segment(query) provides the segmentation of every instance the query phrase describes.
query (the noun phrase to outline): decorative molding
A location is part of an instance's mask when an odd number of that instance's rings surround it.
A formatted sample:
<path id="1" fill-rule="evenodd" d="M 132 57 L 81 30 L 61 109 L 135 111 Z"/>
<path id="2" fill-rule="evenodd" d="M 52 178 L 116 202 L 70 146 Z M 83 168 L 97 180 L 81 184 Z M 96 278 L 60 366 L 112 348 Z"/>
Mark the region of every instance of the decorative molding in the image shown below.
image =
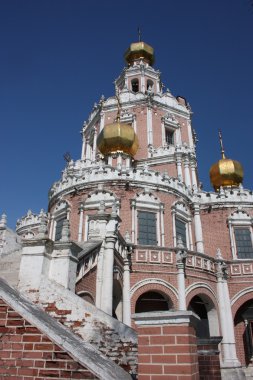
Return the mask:
<path id="1" fill-rule="evenodd" d="M 157 284 L 163 286 L 171 291 L 172 291 L 177 300 L 178 298 L 178 294 L 177 290 L 174 286 L 167 282 L 163 280 L 155 278 L 151 278 L 147 279 L 140 281 L 133 286 L 130 290 L 130 292 L 131 298 L 135 292 L 140 288 L 146 285 L 148 285 Z"/>

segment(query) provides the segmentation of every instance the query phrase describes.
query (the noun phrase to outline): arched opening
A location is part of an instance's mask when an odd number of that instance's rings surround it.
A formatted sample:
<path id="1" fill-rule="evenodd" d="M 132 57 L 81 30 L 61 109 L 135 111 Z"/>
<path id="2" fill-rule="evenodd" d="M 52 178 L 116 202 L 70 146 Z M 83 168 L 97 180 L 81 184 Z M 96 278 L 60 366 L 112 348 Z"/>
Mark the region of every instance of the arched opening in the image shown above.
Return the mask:
<path id="1" fill-rule="evenodd" d="M 236 313 L 234 321 L 235 327 L 235 331 L 236 345 L 239 358 L 242 364 L 249 365 L 253 366 L 253 300 L 249 300 L 240 307 Z"/>
<path id="2" fill-rule="evenodd" d="M 138 298 L 138 299 L 136 303 L 135 310 L 136 313 L 146 312 L 159 311 L 164 311 L 169 310 L 169 307 L 170 301 L 164 297 L 161 293 L 153 291 L 149 291 L 144 293 Z"/>
<path id="3" fill-rule="evenodd" d="M 192 298 L 187 309 L 192 311 L 199 316 L 200 320 L 197 322 L 196 329 L 196 334 L 198 338 L 207 338 L 212 337 L 219 336 L 219 327 L 218 314 L 215 306 L 211 298 L 205 294 L 198 294 Z"/>
<path id="4" fill-rule="evenodd" d="M 95 305 L 95 303 L 92 295 L 88 292 L 82 291 L 83 292 L 79 292 L 77 295 L 84 300 L 94 305 Z"/>
<path id="5" fill-rule="evenodd" d="M 152 80 L 147 80 L 147 91 L 149 92 L 153 92 L 154 88 L 154 84 Z"/>
<path id="6" fill-rule="evenodd" d="M 198 296 L 194 296 L 191 301 L 189 305 L 189 309 L 199 316 L 200 320 L 197 321 L 196 328 L 196 336 L 199 338 L 209 338 L 210 334 L 208 318 L 206 304 L 202 298 Z"/>
<path id="7" fill-rule="evenodd" d="M 120 283 L 118 279 L 114 279 L 113 282 L 113 317 L 121 321 L 123 320 L 123 311 L 122 292 L 122 288 Z"/>
<path id="8" fill-rule="evenodd" d="M 136 78 L 131 81 L 132 91 L 136 93 L 139 91 L 139 80 Z"/>

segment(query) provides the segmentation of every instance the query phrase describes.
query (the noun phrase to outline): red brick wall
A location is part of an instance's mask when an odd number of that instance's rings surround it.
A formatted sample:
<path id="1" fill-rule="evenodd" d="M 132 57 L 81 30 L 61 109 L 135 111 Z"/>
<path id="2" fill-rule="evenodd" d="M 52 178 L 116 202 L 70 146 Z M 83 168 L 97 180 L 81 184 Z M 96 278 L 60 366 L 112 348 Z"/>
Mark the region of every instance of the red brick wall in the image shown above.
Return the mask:
<path id="1" fill-rule="evenodd" d="M 68 353 L 64 351 L 36 328 L 24 319 L 3 301 L 0 299 L 0 379 L 22 380 L 27 379 L 35 380 L 51 378 L 52 379 L 99 379 L 91 373 L 84 367 L 70 357 Z"/>
<path id="2" fill-rule="evenodd" d="M 205 342 L 205 344 L 198 344 L 198 356 L 199 368 L 200 380 L 219 380 L 221 379 L 221 375 L 219 355 L 218 344 L 220 342 L 220 338 L 216 343 L 211 343 Z"/>
<path id="3" fill-rule="evenodd" d="M 96 293 L 96 283 L 97 267 L 94 267 L 96 268 L 92 268 L 76 285 L 76 293 L 78 293 L 84 291 L 90 293 L 93 299 L 95 305 Z"/>
<path id="4" fill-rule="evenodd" d="M 198 369 L 198 361 L 197 354 L 196 337 L 194 329 L 188 325 L 167 325 L 162 326 L 137 326 L 138 336 L 138 347 L 139 375 L 138 380 L 182 380 L 180 379 L 199 380 Z"/>

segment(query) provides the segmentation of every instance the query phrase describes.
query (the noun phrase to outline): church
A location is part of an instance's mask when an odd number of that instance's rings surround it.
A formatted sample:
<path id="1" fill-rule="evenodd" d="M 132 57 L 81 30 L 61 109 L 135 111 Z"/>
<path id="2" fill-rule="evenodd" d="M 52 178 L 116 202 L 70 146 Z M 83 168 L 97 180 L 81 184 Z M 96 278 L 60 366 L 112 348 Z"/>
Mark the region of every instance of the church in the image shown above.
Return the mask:
<path id="1" fill-rule="evenodd" d="M 6 215 L 2 215 L 0 222 L 0 342 L 0 377 L 4 379 L 75 379 L 204 380 L 253 378 L 253 255 L 252 234 L 253 198 L 252 191 L 243 188 L 243 168 L 239 162 L 226 157 L 220 133 L 221 155 L 210 169 L 210 178 L 214 191 L 205 191 L 199 182 L 196 152 L 196 135 L 192 126 L 192 111 L 186 99 L 164 90 L 159 70 L 154 68 L 154 49 L 142 40 L 130 45 L 124 56 L 126 65 L 115 81 L 115 93 L 109 98 L 101 97 L 83 124 L 80 159 L 74 161 L 69 157 L 59 180 L 52 185 L 49 191 L 48 210 L 35 214 L 29 210 L 26 215 L 17 221 L 16 233 L 8 228 Z"/>

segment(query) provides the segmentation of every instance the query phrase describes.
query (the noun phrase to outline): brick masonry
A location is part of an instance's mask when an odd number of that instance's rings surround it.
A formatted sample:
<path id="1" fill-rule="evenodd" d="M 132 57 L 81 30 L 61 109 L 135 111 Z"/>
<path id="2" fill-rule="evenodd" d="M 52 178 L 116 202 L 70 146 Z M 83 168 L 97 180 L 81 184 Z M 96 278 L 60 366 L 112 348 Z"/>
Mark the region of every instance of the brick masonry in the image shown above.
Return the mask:
<path id="1" fill-rule="evenodd" d="M 181 380 L 185 379 L 198 380 L 199 376 L 197 348 L 195 329 L 187 322 L 181 322 L 171 321 L 167 323 L 164 321 L 152 323 L 139 324 L 137 319 L 136 323 L 138 334 L 138 359 L 139 365 L 138 370 L 139 376 L 138 380 Z M 158 315 L 163 315 L 161 311 Z M 141 313 L 144 315 L 149 313 Z"/>
<path id="2" fill-rule="evenodd" d="M 35 380 L 44 379 L 87 379 L 91 380 L 99 379 L 86 368 L 71 357 L 70 355 L 51 340 L 37 328 L 33 326 L 0 298 L 0 379 L 22 380 L 27 379 Z"/>

